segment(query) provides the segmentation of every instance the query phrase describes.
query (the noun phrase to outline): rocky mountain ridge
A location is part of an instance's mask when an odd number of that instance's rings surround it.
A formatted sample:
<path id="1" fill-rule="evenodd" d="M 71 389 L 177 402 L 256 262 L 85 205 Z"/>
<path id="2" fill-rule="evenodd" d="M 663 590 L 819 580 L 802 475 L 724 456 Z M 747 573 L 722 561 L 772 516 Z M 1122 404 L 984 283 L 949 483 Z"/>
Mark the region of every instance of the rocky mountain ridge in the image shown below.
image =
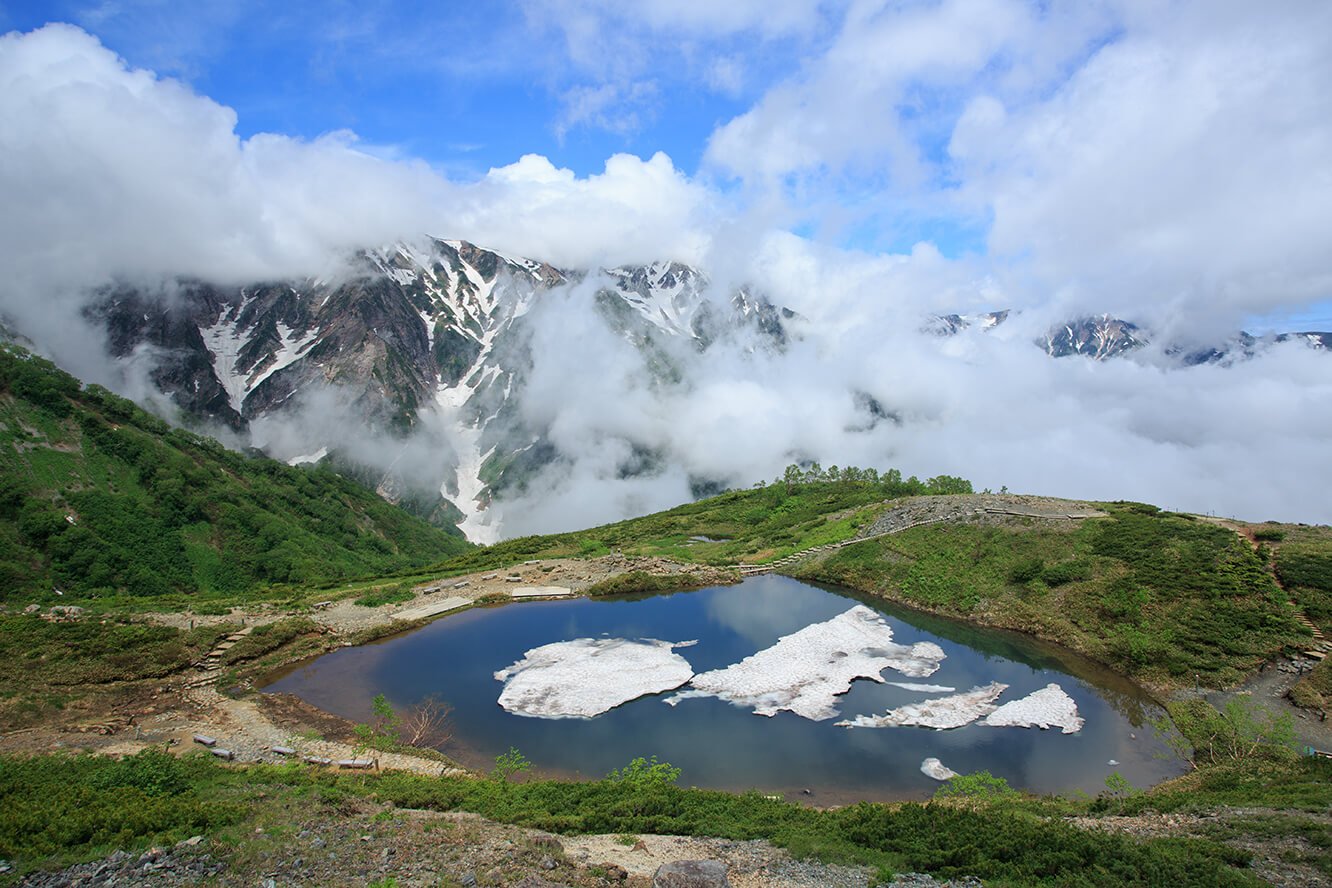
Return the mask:
<path id="1" fill-rule="evenodd" d="M 426 487 L 439 495 L 419 503 L 419 512 L 441 519 L 478 517 L 495 494 L 524 484 L 527 475 L 556 457 L 543 429 L 526 421 L 515 406 L 532 361 L 527 313 L 554 288 L 584 285 L 595 290 L 593 305 L 609 326 L 639 349 L 655 374 L 671 376 L 671 359 L 657 346 L 657 339 L 685 339 L 702 352 L 729 329 L 750 326 L 775 349 L 787 341 L 783 321 L 795 316 L 739 289 L 719 306 L 707 299 L 708 279 L 701 271 L 674 261 L 608 269 L 591 274 L 506 255 L 462 241 L 431 239 L 419 244 L 401 243 L 359 253 L 342 276 L 225 287 L 198 280 L 176 281 L 152 291 L 130 286 L 106 287 L 85 314 L 106 332 L 109 353 L 118 360 L 147 362 L 149 379 L 187 414 L 225 426 L 288 462 L 338 457 L 339 442 L 307 435 L 281 446 L 265 440 L 265 420 L 310 408 L 315 393 L 364 425 L 379 447 L 390 450 L 424 424 L 442 423 L 449 431 L 438 447 L 437 476 L 426 480 L 391 468 L 372 479 L 385 496 L 399 502 Z M 468 536 L 486 539 L 485 525 L 471 521 Z"/>
<path id="2" fill-rule="evenodd" d="M 551 420 L 522 407 L 538 348 L 550 348 L 551 330 L 538 346 L 532 313 L 558 300 L 576 301 L 631 347 L 647 384 L 668 391 L 683 384 L 683 362 L 712 349 L 782 354 L 806 320 L 742 286 L 717 294 L 704 271 L 674 260 L 596 270 L 571 270 L 482 248 L 465 241 L 430 238 L 360 251 L 337 276 L 225 286 L 199 280 L 177 280 L 152 288 L 113 285 L 100 292 L 85 313 L 105 334 L 112 358 L 146 367 L 149 380 L 187 415 L 231 429 L 238 440 L 288 462 L 330 460 L 392 500 L 440 524 L 458 523 L 471 540 L 485 542 L 499 537 L 486 512 L 493 499 L 521 494 L 547 467 L 569 457 L 552 436 Z M 1147 330 L 1105 314 L 1055 326 L 1035 343 L 1051 356 L 1111 359 L 1142 350 L 1152 339 Z M 1246 334 L 1211 349 L 1165 348 L 1167 358 L 1182 365 L 1242 359 L 1277 341 L 1300 336 L 1312 347 L 1327 349 L 1332 334 L 1304 333 L 1259 340 Z M 921 330 L 942 338 L 970 329 L 993 330 L 1009 320 L 1009 310 L 928 318 Z M 624 477 L 653 472 L 665 458 L 655 440 L 627 440 L 618 471 Z M 899 416 L 867 394 L 858 393 L 866 427 Z M 720 491 L 726 484 L 702 476 L 689 482 L 700 493 Z"/>

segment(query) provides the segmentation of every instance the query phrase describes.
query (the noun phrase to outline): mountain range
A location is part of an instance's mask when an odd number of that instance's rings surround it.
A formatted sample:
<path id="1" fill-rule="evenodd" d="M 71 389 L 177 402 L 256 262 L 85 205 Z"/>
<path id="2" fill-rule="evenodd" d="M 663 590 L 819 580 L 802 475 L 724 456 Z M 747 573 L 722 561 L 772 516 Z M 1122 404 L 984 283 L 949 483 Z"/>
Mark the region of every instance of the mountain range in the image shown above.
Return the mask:
<path id="1" fill-rule="evenodd" d="M 545 468 L 564 458 L 549 421 L 521 408 L 534 361 L 534 309 L 551 300 L 581 298 L 615 335 L 632 345 L 646 385 L 667 388 L 680 383 L 682 359 L 719 350 L 782 352 L 799 337 L 806 319 L 742 285 L 716 293 L 705 271 L 674 261 L 591 270 L 567 269 L 482 248 L 465 241 L 432 239 L 360 251 L 338 275 L 225 286 L 203 280 L 179 279 L 154 287 L 115 285 L 100 289 L 84 313 L 104 335 L 112 359 L 146 367 L 149 380 L 191 420 L 230 431 L 237 442 L 291 463 L 325 461 L 378 489 L 381 495 L 442 526 L 457 525 L 472 541 L 492 542 L 500 533 L 487 510 L 492 502 L 522 493 Z M 1053 327 L 1034 344 L 1053 357 L 1117 358 L 1145 348 L 1152 335 L 1127 320 L 1093 315 Z M 1324 351 L 1332 345 L 1332 333 L 1299 333 L 1261 339 L 1244 334 L 1210 348 L 1164 348 L 1168 360 L 1182 365 L 1240 360 L 1293 335 Z M 1009 321 L 1009 311 L 927 317 L 920 329 L 942 338 L 970 329 L 993 329 Z M 626 475 L 653 472 L 663 457 L 650 438 L 632 441 L 618 471 Z M 867 424 L 901 419 L 866 394 L 855 395 Z M 725 479 L 690 476 L 690 487 L 699 495 L 722 489 Z M 582 347 L 570 331 L 569 348 Z"/>

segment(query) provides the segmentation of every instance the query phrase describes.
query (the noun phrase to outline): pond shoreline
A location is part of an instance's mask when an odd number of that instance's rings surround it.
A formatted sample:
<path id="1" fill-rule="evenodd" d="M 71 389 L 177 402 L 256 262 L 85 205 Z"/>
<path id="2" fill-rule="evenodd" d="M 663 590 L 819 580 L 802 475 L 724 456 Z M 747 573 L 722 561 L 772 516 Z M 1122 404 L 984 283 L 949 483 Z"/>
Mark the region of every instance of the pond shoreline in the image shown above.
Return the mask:
<path id="1" fill-rule="evenodd" d="M 468 598 L 469 607 L 521 604 L 507 594 L 515 588 L 567 584 L 571 597 L 587 597 L 583 590 L 596 583 L 637 570 L 657 575 L 697 575 L 697 587 L 734 582 L 739 578 L 729 571 L 659 558 L 605 556 L 592 559 L 550 559 L 506 569 L 445 578 L 418 585 L 429 589 L 406 603 L 364 607 L 345 599 L 323 608 L 282 611 L 269 607 L 237 609 L 226 615 L 197 615 L 186 612 L 145 614 L 152 621 L 179 628 L 208 623 L 237 623 L 251 627 L 297 616 L 307 617 L 327 630 L 323 652 L 408 632 L 458 610 L 408 622 L 394 618 L 404 610 L 452 597 Z M 0 751 L 43 751 L 68 746 L 71 731 L 83 734 L 78 745 L 101 753 L 124 754 L 172 740 L 178 748 L 189 748 L 193 733 L 203 733 L 256 752 L 257 760 L 283 760 L 270 750 L 319 719 L 291 708 L 259 704 L 253 695 L 227 696 L 214 687 L 218 670 L 194 669 L 168 679 L 141 712 L 127 716 L 121 729 L 98 734 L 106 725 L 41 725 L 0 738 Z M 1293 716 L 1301 743 L 1320 749 L 1332 748 L 1332 723 L 1318 721 L 1283 698 L 1290 681 L 1283 681 L 1270 663 L 1239 685 L 1220 690 L 1163 687 L 1140 683 L 1080 651 L 1040 635 L 978 618 L 965 618 L 936 612 L 880 593 L 857 590 L 873 600 L 962 627 L 1004 632 L 1050 647 L 1068 659 L 1096 664 L 1159 703 L 1202 696 L 1222 705 L 1229 699 L 1249 698 L 1270 711 Z M 422 758 L 409 749 L 392 755 L 393 766 L 422 773 L 439 774 L 443 765 L 435 758 Z M 327 733 L 353 738 L 353 723 L 332 714 L 320 712 Z M 335 758 L 354 758 L 355 744 L 330 740 L 322 749 Z M 265 674 L 311 658 L 309 649 L 266 668 Z M 92 706 L 91 716 L 106 716 L 105 707 Z M 509 576 L 521 577 L 517 583 L 506 581 Z"/>

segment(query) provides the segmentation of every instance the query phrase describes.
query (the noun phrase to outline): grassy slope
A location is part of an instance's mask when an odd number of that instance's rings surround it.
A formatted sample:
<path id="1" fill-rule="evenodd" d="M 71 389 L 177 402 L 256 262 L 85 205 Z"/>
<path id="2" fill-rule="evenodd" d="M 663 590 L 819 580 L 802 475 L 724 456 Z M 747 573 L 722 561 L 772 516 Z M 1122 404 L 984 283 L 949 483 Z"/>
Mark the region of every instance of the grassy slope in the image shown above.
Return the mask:
<path id="1" fill-rule="evenodd" d="M 1026 632 L 1078 650 L 1141 680 L 1168 687 L 1193 683 L 1195 674 L 1211 686 L 1231 684 L 1273 656 L 1307 638 L 1284 594 L 1249 544 L 1232 531 L 1185 516 L 1166 514 L 1138 504 L 1109 504 L 1110 517 L 1070 526 L 1014 521 L 1000 527 L 962 524 L 919 527 L 886 538 L 853 545 L 798 570 L 803 577 L 840 583 L 936 612 Z"/>
<path id="2" fill-rule="evenodd" d="M 202 599 L 233 600 L 264 593 L 276 584 L 304 584 L 420 566 L 469 548 L 467 544 L 388 504 L 372 492 L 327 470 L 294 468 L 272 460 L 244 457 L 200 436 L 174 428 L 98 386 L 85 387 L 47 362 L 13 348 L 0 350 L 0 603 L 125 603 L 129 599 L 171 607 Z"/>
<path id="3" fill-rule="evenodd" d="M 902 481 L 894 472 L 889 480 L 874 482 L 813 482 L 789 486 L 779 483 L 745 491 L 733 491 L 650 515 L 575 532 L 512 539 L 469 552 L 436 566 L 441 571 L 462 571 L 502 567 L 533 558 L 592 556 L 618 551 L 628 554 L 657 556 L 706 565 L 729 565 L 766 562 L 820 544 L 851 538 L 900 496 L 953 492 L 961 485 L 969 491 L 970 485 L 957 479 L 943 477 L 921 481 L 913 477 Z"/>
<path id="4" fill-rule="evenodd" d="M 1268 524 L 1255 535 L 1274 551 L 1273 560 L 1275 571 L 1283 585 L 1308 619 L 1315 624 L 1325 637 L 1332 638 L 1332 528 L 1324 526 L 1286 525 Z M 1291 690 L 1291 698 L 1299 705 L 1311 710 L 1326 712 L 1332 709 L 1332 657 L 1322 661 Z"/>

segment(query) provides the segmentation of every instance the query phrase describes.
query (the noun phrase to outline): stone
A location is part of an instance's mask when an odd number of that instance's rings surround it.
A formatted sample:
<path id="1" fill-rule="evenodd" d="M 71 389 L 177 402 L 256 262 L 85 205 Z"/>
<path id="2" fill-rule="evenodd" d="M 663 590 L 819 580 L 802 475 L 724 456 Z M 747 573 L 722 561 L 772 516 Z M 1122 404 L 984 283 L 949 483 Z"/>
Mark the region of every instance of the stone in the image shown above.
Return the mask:
<path id="1" fill-rule="evenodd" d="M 661 865 L 653 875 L 652 884 L 653 888 L 730 888 L 725 864 L 716 860 L 678 860 Z"/>
<path id="2" fill-rule="evenodd" d="M 554 858 L 548 855 L 542 858 L 539 864 L 541 869 L 549 871 L 557 868 L 558 864 Z"/>
<path id="3" fill-rule="evenodd" d="M 607 862 L 599 865 L 601 869 L 605 871 L 605 878 L 610 881 L 617 882 L 624 881 L 628 878 L 628 873 L 626 869 L 616 864 Z"/>
<path id="4" fill-rule="evenodd" d="M 531 874 L 515 884 L 514 888 L 564 888 L 564 886 L 546 880 L 538 875 Z"/>

